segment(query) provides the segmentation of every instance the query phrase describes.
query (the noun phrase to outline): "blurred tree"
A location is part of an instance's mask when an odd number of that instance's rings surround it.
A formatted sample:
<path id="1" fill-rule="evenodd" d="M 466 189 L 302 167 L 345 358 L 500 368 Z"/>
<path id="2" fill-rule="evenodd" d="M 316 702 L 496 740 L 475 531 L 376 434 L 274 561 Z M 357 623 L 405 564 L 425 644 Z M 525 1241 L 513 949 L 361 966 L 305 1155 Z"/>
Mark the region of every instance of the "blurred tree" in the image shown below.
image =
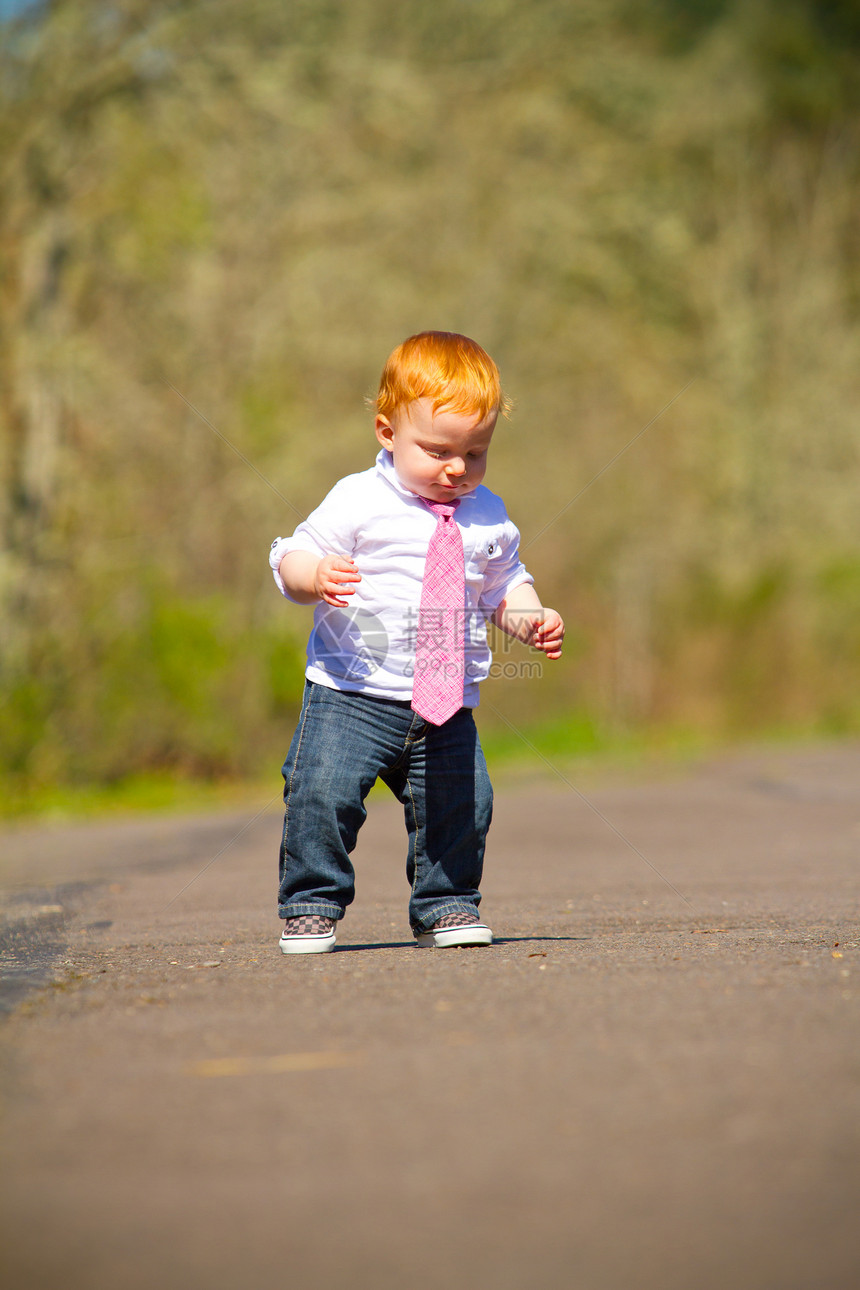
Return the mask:
<path id="1" fill-rule="evenodd" d="M 564 711 L 582 727 L 680 723 L 735 731 L 783 722 L 855 729 L 859 630 L 856 406 L 858 378 L 857 21 L 854 5 L 599 0 L 440 0 L 432 9 L 413 0 L 157 1 L 54 0 L 5 23 L 0 51 L 0 583 L 2 623 L 0 762 L 23 783 L 110 777 L 163 766 L 205 774 L 247 772 L 281 747 L 298 694 L 308 613 L 283 606 L 269 582 L 263 555 L 342 473 L 369 465 L 375 451 L 365 406 L 387 352 L 408 333 L 430 325 L 473 333 L 497 357 L 518 412 L 497 434 L 489 483 L 507 497 L 544 595 L 567 610 L 577 657 L 544 677 L 489 692 L 518 721 Z"/>

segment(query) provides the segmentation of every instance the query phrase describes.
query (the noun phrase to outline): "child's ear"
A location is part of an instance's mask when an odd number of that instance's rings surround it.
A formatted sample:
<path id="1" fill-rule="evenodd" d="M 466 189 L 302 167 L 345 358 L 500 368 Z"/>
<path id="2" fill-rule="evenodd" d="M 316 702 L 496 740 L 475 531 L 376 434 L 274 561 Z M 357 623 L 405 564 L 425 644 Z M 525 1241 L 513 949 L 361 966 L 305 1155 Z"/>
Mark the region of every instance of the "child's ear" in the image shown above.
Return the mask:
<path id="1" fill-rule="evenodd" d="M 386 417 L 382 415 L 377 415 L 375 423 L 375 429 L 376 437 L 381 446 L 391 451 L 393 449 L 394 435 L 394 430 Z"/>

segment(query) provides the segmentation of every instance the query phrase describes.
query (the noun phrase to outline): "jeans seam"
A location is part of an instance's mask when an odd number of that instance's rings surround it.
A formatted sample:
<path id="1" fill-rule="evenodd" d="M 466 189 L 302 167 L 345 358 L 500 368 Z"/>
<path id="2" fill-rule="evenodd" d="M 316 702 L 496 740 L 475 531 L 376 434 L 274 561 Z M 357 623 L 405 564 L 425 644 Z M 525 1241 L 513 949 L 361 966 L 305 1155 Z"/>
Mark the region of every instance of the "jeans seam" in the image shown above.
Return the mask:
<path id="1" fill-rule="evenodd" d="M 289 820 L 289 806 L 292 793 L 293 780 L 297 769 L 304 733 L 305 727 L 313 691 L 309 690 L 302 717 L 295 757 L 285 798 L 285 810 L 283 836 L 284 852 L 286 856 L 288 824 Z"/>
<path id="2" fill-rule="evenodd" d="M 419 847 L 418 842 L 418 832 L 420 827 L 417 813 L 415 800 L 412 788 L 409 771 L 407 770 L 405 777 L 406 786 L 409 796 L 416 831 L 415 844 L 415 852 L 413 862 L 413 878 L 411 889 L 414 893 L 415 882 L 418 877 L 418 864 L 420 855 L 423 853 L 423 848 Z"/>
<path id="3" fill-rule="evenodd" d="M 400 767 L 404 760 L 409 761 L 412 751 L 414 745 L 420 738 L 424 738 L 426 731 L 422 731 L 420 735 L 413 735 L 413 730 L 417 720 L 424 725 L 424 719 L 419 717 L 418 714 L 414 714 L 410 726 L 405 735 L 402 749 L 399 755 L 391 764 L 388 770 L 393 771 Z M 406 771 L 406 779 L 408 785 L 408 771 Z"/>

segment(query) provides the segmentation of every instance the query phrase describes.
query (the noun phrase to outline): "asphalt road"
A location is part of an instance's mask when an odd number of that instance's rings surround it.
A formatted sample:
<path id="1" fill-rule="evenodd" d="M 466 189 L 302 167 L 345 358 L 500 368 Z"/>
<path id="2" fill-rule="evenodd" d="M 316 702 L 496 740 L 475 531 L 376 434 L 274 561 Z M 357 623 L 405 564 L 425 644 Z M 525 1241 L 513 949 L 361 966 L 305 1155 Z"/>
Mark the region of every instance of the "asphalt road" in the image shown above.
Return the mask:
<path id="1" fill-rule="evenodd" d="M 279 824 L 277 802 L 260 815 L 148 820 L 12 832 L 1 836 L 7 1016 L 2 1024 L 2 1275 L 9 1290 L 152 1290 L 373 1287 L 581 1290 L 839 1290 L 860 1280 L 860 745 L 736 754 L 683 773 L 589 788 L 585 800 L 561 782 L 499 788 L 481 909 L 498 938 L 489 949 L 420 952 L 409 942 L 400 808 L 375 799 L 356 857 L 359 890 L 333 955 L 286 959 L 278 952 L 274 881 Z"/>

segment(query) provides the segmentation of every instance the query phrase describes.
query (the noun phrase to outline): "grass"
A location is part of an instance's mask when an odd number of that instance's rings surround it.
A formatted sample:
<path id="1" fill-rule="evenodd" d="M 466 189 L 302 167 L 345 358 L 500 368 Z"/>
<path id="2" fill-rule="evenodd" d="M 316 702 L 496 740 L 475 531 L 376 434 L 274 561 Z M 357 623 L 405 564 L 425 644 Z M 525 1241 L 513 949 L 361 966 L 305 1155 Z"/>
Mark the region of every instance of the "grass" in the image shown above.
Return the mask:
<path id="1" fill-rule="evenodd" d="M 269 782 L 246 780 L 209 780 L 189 778 L 166 772 L 154 772 L 130 776 L 107 784 L 51 785 L 4 785 L 0 792 L 0 820 L 61 822 L 110 816 L 148 813 L 179 814 L 236 808 L 241 809 L 261 799 L 268 790 L 271 797 L 278 792 L 277 768 Z"/>
<path id="2" fill-rule="evenodd" d="M 854 737 L 819 726 L 779 726 L 733 738 L 678 727 L 603 731 L 585 721 L 554 720 L 515 729 L 493 728 L 481 732 L 482 744 L 494 781 L 509 786 L 517 781 L 558 780 L 574 776 L 578 784 L 625 776 L 660 775 L 682 771 L 702 758 L 753 747 L 787 748 Z M 277 765 L 245 779 L 211 780 L 186 777 L 165 771 L 134 775 L 108 784 L 52 785 L 4 785 L 0 791 L 0 821 L 61 823 L 121 815 L 146 814 L 180 814 L 233 809 L 256 810 L 280 794 L 281 783 Z M 388 789 L 378 783 L 372 795 L 387 796 Z"/>

